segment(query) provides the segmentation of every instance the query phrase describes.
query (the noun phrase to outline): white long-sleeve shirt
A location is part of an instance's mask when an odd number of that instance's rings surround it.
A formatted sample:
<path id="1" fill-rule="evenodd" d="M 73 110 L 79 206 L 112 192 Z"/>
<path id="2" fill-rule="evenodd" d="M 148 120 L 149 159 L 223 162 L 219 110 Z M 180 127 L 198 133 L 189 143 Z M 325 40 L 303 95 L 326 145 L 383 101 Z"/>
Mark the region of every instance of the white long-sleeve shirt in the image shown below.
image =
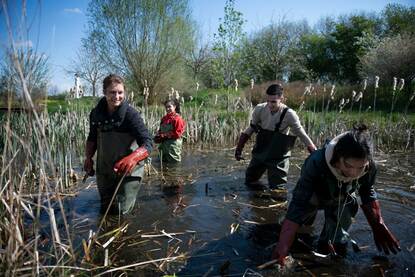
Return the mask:
<path id="1" fill-rule="evenodd" d="M 271 112 L 267 104 L 268 103 L 261 103 L 256 106 L 251 116 L 251 125 L 255 125 L 267 130 L 274 131 L 277 124 L 279 122 L 282 111 L 287 107 L 285 104 L 281 104 L 281 107 L 278 112 L 272 113 Z M 288 109 L 282 122 L 280 126 L 280 133 L 288 135 L 289 134 L 299 137 L 302 142 L 307 146 L 313 144 L 312 140 L 309 137 L 302 126 L 298 116 L 294 110 Z M 250 136 L 256 131 L 250 126 L 243 132 Z"/>

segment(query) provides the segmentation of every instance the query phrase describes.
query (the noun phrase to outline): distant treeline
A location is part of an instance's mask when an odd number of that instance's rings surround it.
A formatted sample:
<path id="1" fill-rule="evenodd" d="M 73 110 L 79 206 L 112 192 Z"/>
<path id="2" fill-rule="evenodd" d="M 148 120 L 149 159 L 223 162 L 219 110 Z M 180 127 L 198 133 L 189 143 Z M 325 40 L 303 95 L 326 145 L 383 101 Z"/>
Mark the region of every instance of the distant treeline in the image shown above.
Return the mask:
<path id="1" fill-rule="evenodd" d="M 196 26 L 188 0 L 130 0 L 114 1 L 98 0 L 90 2 L 88 12 L 89 25 L 76 59 L 67 71 L 69 75 L 77 73 L 89 87 L 91 95 L 96 95 L 103 77 L 110 72 L 116 72 L 126 77 L 129 91 L 142 96 L 137 98 L 150 104 L 158 101 L 174 90 L 190 95 L 203 88 L 242 88 L 277 80 L 287 82 L 302 81 L 320 86 L 355 87 L 356 94 L 365 91 L 366 96 L 374 94 L 375 82 L 381 102 L 392 95 L 392 89 L 402 82 L 400 92 L 393 96 L 397 105 L 406 105 L 414 90 L 415 38 L 415 7 L 389 3 L 380 13 L 361 12 L 333 17 L 322 17 L 314 27 L 310 26 L 306 20 L 292 21 L 284 17 L 274 20 L 258 31 L 248 34 L 243 31 L 246 21 L 243 14 L 235 9 L 235 0 L 227 0 L 220 24 L 211 41 L 202 40 L 201 31 Z M 19 48 L 17 57 L 23 69 L 23 74 L 30 76 L 30 90 L 35 91 L 47 86 L 49 73 L 47 57 Z M 3 65 L 0 78 L 2 93 L 20 90 L 16 71 L 11 59 Z M 380 104 L 379 109 L 388 105 Z M 367 96 L 362 101 L 369 101 Z"/>

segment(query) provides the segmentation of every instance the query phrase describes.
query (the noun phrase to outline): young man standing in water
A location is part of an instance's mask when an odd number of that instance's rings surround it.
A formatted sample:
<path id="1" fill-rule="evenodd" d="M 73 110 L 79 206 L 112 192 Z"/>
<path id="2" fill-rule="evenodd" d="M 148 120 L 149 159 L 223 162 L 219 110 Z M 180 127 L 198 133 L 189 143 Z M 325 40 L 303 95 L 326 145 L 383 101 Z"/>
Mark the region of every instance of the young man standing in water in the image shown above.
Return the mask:
<path id="1" fill-rule="evenodd" d="M 297 135 L 305 145 L 310 153 L 317 149 L 316 147 L 303 128 L 295 111 L 287 107 L 283 102 L 284 98 L 282 85 L 278 84 L 272 84 L 266 91 L 267 102 L 259 104 L 254 109 L 249 127 L 241 133 L 235 152 L 235 157 L 238 161 L 242 159 L 242 149 L 253 133 L 257 133 L 256 142 L 252 152 L 252 158 L 246 171 L 246 184 L 249 186 L 256 186 L 263 173 L 267 170 L 269 187 L 271 190 L 271 197 L 278 197 L 280 193 L 287 181 L 287 175 L 289 167 L 289 158 L 291 155 L 291 149 L 294 145 Z M 296 136 L 289 135 L 291 133 Z"/>
<path id="2" fill-rule="evenodd" d="M 104 96 L 90 114 L 90 130 L 86 144 L 84 170 L 90 175 L 94 175 L 92 156 L 97 152 L 97 165 L 96 169 L 97 177 L 97 183 L 101 201 L 101 212 L 104 214 L 108 207 L 110 213 L 120 213 L 125 214 L 129 212 L 133 209 L 139 187 L 144 171 L 144 161 L 149 155 L 152 149 L 152 140 L 144 123 L 143 120 L 137 110 L 130 106 L 125 98 L 124 83 L 123 79 L 119 76 L 112 74 L 104 79 L 103 84 Z M 116 192 L 115 202 L 109 207 L 112 197 Z M 122 180 L 122 182 L 116 194 L 117 184 Z"/>

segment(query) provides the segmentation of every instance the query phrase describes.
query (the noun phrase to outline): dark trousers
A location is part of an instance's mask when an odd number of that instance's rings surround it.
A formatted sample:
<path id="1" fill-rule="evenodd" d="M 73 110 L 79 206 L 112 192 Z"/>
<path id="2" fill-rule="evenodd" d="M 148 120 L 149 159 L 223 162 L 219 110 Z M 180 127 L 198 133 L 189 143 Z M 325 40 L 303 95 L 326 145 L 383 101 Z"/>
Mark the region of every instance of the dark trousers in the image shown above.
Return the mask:
<path id="1" fill-rule="evenodd" d="M 137 194 L 140 186 L 141 181 L 141 177 L 129 177 L 124 178 L 120 186 L 111 206 L 110 211 L 111 213 L 115 213 L 119 211 L 123 214 L 127 214 L 133 209 L 136 199 Z M 114 174 L 98 174 L 97 177 L 97 181 L 101 202 L 101 211 L 105 212 L 109 205 L 117 187 L 117 186 L 120 181 L 122 179 Z"/>
<path id="2" fill-rule="evenodd" d="M 352 195 L 340 198 L 340 206 L 338 199 L 332 199 L 334 200 L 324 202 L 317 199 L 314 194 L 310 202 L 311 202 L 303 218 L 304 225 L 312 225 L 318 210 L 324 210 L 325 222 L 319 238 L 319 243 L 323 244 L 327 244 L 329 240 L 334 244 L 344 244 L 348 242 L 350 238 L 348 232 L 348 230 L 352 222 L 352 218 L 354 218 L 358 210 L 358 203 L 356 197 Z"/>
<path id="3" fill-rule="evenodd" d="M 282 185 L 287 183 L 287 177 L 289 166 L 289 158 L 285 158 L 277 161 L 266 161 L 264 162 L 254 157 L 253 157 L 250 162 L 246 171 L 246 176 L 245 180 L 247 185 L 257 182 L 261 177 L 266 170 L 267 172 L 268 182 L 271 189 L 275 189 Z"/>

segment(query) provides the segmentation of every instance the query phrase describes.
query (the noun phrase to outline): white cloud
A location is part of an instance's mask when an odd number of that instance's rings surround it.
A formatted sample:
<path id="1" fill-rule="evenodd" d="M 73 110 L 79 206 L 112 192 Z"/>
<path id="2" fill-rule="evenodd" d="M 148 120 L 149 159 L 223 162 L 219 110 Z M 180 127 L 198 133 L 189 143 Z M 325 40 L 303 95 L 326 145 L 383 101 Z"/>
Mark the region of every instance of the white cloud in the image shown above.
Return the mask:
<path id="1" fill-rule="evenodd" d="M 31 40 L 26 40 L 28 41 L 19 41 L 15 42 L 15 47 L 19 48 L 21 47 L 25 47 L 32 48 L 33 46 L 33 44 Z"/>
<path id="2" fill-rule="evenodd" d="M 66 8 L 65 7 L 64 12 L 69 13 L 83 14 L 82 13 L 82 11 L 78 8 Z"/>

